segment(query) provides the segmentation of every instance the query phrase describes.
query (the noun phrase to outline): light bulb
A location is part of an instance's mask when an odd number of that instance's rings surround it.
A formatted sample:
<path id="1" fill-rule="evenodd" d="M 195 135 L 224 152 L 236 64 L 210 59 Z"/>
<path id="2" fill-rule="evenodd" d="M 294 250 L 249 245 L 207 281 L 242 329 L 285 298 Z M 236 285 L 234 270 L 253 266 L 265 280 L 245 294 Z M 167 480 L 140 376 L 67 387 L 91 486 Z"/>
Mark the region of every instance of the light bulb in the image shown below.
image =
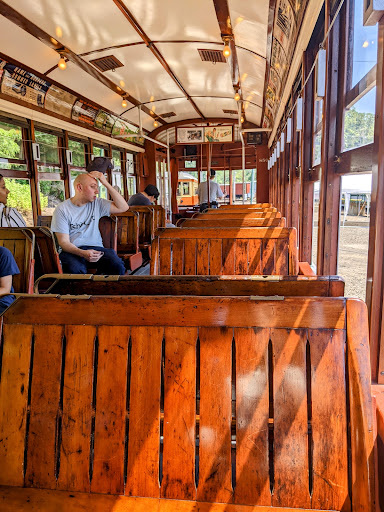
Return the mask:
<path id="1" fill-rule="evenodd" d="M 128 105 L 127 101 L 125 100 L 127 99 L 123 99 L 122 103 L 122 107 L 126 108 Z"/>
<path id="2" fill-rule="evenodd" d="M 240 121 L 242 124 L 244 122 L 244 118 L 245 117 L 241 116 Z"/>
<path id="3" fill-rule="evenodd" d="M 58 64 L 59 69 L 64 70 L 66 69 L 67 65 L 65 60 L 64 57 L 60 57 Z"/>
<path id="4" fill-rule="evenodd" d="M 234 97 L 235 100 L 238 101 L 240 100 L 240 95 L 237 91 Z"/>
<path id="5" fill-rule="evenodd" d="M 153 125 L 156 129 L 159 125 L 159 123 L 155 120 L 153 124 Z"/>
<path id="6" fill-rule="evenodd" d="M 231 51 L 229 46 L 228 43 L 225 43 L 224 49 L 223 52 L 224 57 L 228 58 L 231 54 Z"/>

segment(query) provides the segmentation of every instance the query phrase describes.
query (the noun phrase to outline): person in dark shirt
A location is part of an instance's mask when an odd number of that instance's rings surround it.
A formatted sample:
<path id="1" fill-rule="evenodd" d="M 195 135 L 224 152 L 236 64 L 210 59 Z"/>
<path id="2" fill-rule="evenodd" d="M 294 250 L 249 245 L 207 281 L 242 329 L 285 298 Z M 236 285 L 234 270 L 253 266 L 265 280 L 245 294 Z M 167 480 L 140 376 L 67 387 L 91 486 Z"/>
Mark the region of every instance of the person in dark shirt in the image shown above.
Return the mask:
<path id="1" fill-rule="evenodd" d="M 11 252 L 6 248 L 0 246 L 0 295 L 2 294 L 9 293 L 14 291 L 12 284 L 12 276 L 20 273 L 19 269 L 13 256 Z M 11 295 L 8 295 L 0 297 L 0 315 L 8 308 L 15 299 L 15 297 Z"/>
<path id="2" fill-rule="evenodd" d="M 157 200 L 160 194 L 156 186 L 149 184 L 151 185 L 147 185 L 143 192 L 135 194 L 129 199 L 128 204 L 130 206 L 147 206 L 153 204 L 154 201 Z"/>

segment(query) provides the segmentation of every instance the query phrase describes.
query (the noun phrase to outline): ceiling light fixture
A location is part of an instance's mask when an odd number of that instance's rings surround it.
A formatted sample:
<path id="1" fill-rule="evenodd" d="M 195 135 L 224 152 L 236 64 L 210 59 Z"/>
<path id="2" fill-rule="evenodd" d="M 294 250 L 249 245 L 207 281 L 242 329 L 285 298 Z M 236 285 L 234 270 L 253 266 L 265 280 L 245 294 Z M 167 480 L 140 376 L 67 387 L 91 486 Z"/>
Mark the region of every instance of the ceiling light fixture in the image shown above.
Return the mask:
<path id="1" fill-rule="evenodd" d="M 238 101 L 239 101 L 241 97 L 239 93 L 240 92 L 236 92 L 235 96 L 234 97 L 235 100 Z"/>
<path id="2" fill-rule="evenodd" d="M 158 121 L 156 119 L 153 124 L 153 125 L 156 129 L 159 125 Z"/>
<path id="3" fill-rule="evenodd" d="M 224 43 L 224 47 L 223 52 L 224 57 L 226 58 L 230 57 L 231 53 L 231 50 L 229 45 L 230 39 L 229 37 L 224 37 L 223 39 Z"/>
<path id="4" fill-rule="evenodd" d="M 66 69 L 67 65 L 65 60 L 63 56 L 61 56 L 59 60 L 58 65 L 59 69 L 64 70 Z"/>
<path id="5" fill-rule="evenodd" d="M 240 119 L 240 122 L 243 123 L 244 123 L 244 119 L 245 121 L 243 114 Z"/>
<path id="6" fill-rule="evenodd" d="M 122 107 L 125 108 L 129 105 L 128 104 L 126 98 L 124 97 L 122 101 Z"/>

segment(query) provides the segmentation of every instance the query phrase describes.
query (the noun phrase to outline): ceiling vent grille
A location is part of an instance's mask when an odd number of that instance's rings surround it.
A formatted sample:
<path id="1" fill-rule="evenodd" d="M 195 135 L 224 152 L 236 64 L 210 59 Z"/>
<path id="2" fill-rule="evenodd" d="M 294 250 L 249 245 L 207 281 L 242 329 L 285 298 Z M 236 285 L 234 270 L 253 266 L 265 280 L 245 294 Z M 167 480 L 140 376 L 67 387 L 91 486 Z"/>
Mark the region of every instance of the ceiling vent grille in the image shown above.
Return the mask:
<path id="1" fill-rule="evenodd" d="M 176 116 L 176 113 L 174 112 L 169 112 L 162 114 L 158 114 L 158 116 L 164 119 Z"/>
<path id="2" fill-rule="evenodd" d="M 226 60 L 223 54 L 222 50 L 202 49 L 198 49 L 198 51 L 202 61 L 206 62 L 219 63 L 226 63 Z"/>
<path id="3" fill-rule="evenodd" d="M 90 64 L 91 63 L 97 67 L 100 71 L 104 72 L 116 69 L 116 68 L 123 67 L 123 65 L 115 56 L 111 55 L 92 60 L 90 60 Z"/>
<path id="4" fill-rule="evenodd" d="M 238 111 L 237 110 L 233 110 L 223 109 L 223 112 L 226 114 L 237 115 L 238 113 Z"/>

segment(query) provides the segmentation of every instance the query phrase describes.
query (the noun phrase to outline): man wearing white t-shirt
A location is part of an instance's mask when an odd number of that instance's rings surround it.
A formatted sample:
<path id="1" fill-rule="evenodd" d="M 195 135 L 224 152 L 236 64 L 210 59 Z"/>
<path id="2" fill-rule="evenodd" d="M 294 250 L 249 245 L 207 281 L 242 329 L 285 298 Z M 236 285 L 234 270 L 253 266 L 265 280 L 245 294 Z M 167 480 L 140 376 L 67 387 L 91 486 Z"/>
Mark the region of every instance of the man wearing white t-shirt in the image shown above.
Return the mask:
<path id="1" fill-rule="evenodd" d="M 213 182 L 216 172 L 212 169 L 210 170 L 209 193 L 209 200 L 211 208 L 218 208 L 217 199 L 220 199 L 224 197 L 223 193 L 220 186 L 214 181 Z M 197 192 L 199 200 L 200 208 L 201 212 L 208 208 L 208 182 L 206 181 L 199 184 Z"/>
<path id="2" fill-rule="evenodd" d="M 77 176 L 74 182 L 75 195 L 57 206 L 53 215 L 51 229 L 55 232 L 62 251 L 60 255 L 64 273 L 87 274 L 87 264 L 92 263 L 93 268 L 95 265 L 101 274 L 125 275 L 125 265 L 113 249 L 104 248 L 99 228 L 99 219 L 104 216 L 121 213 L 128 211 L 128 204 L 120 194 L 108 182 L 102 172 L 93 171 L 86 174 L 81 174 Z M 113 201 L 110 201 L 97 197 L 99 193 L 99 188 L 97 180 L 106 187 Z"/>

